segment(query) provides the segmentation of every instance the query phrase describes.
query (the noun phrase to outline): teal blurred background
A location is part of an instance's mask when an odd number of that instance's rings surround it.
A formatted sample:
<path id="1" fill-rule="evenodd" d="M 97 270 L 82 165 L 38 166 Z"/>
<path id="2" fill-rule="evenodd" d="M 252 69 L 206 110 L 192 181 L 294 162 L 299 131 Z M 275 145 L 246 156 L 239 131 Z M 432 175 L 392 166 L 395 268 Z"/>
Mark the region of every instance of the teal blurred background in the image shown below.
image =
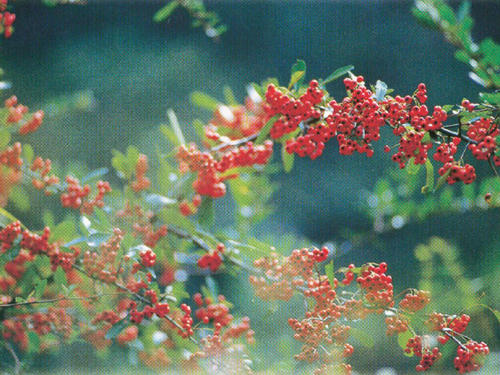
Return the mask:
<path id="1" fill-rule="evenodd" d="M 353 63 L 356 72 L 372 83 L 380 79 L 401 94 L 411 93 L 421 81 L 427 84 L 431 105 L 459 103 L 464 96 L 476 101 L 481 88 L 468 78 L 468 67 L 453 58 L 454 50 L 440 34 L 421 28 L 410 15 L 411 1 L 350 2 L 342 1 L 274 2 L 248 0 L 239 2 L 223 1 L 207 2 L 207 7 L 217 12 L 230 29 L 215 43 L 200 30 L 189 27 L 189 16 L 180 10 L 165 23 L 152 23 L 153 14 L 162 6 L 161 2 L 91 2 L 87 5 L 59 5 L 53 8 L 20 1 L 15 3 L 16 29 L 13 37 L 2 44 L 0 64 L 20 101 L 33 108 L 44 108 L 48 115 L 41 131 L 31 140 L 36 152 L 64 165 L 73 160 L 82 161 L 91 169 L 110 165 L 112 148 L 124 151 L 129 144 L 137 145 L 144 153 L 153 155 L 158 141 L 158 126 L 166 121 L 166 109 L 174 109 L 186 133 L 195 136 L 190 128 L 193 118 L 209 120 L 210 114 L 192 106 L 189 101 L 189 93 L 198 89 L 221 99 L 224 85 L 231 86 L 240 100 L 244 100 L 246 84 L 277 76 L 282 83 L 287 83 L 291 66 L 297 58 L 306 60 L 308 79 L 325 77 L 338 67 Z M 359 211 L 360 191 L 372 188 L 390 163 L 386 154 L 379 151 L 371 161 L 362 156 L 341 157 L 332 144 L 317 161 L 297 160 L 292 173 L 274 175 L 281 187 L 272 200 L 277 212 L 256 230 L 258 236 L 292 233 L 318 244 L 334 240 L 341 249 L 338 263 L 388 261 L 399 289 L 413 286 L 420 273 L 413 251 L 418 244 L 438 235 L 456 246 L 467 277 L 473 279 L 488 274 L 481 282 L 499 285 L 500 254 L 498 240 L 500 212 L 496 210 L 436 217 L 371 237 L 372 222 Z M 474 31 L 477 40 L 489 36 L 500 43 L 499 2 L 473 2 L 472 15 L 477 21 Z M 354 358 L 360 370 L 370 371 L 382 364 L 404 370 L 408 362 L 400 362 L 400 356 L 387 356 L 387 349 L 370 353 L 361 349 Z M 278 348 L 281 334 L 289 334 L 284 319 L 274 319 L 254 316 L 266 336 Z M 251 296 L 239 292 L 246 284 L 233 285 L 233 289 L 225 291 L 245 315 L 252 312 Z M 79 95 L 86 99 L 83 104 L 64 111 L 58 110 L 57 103 Z M 260 347 L 261 362 L 273 361 L 280 356 L 279 351 Z M 491 287 L 490 301 L 500 306 L 500 289 Z M 342 94 L 342 84 L 338 82 L 330 85 L 331 93 L 339 98 Z M 353 242 L 352 233 L 367 233 L 368 241 Z M 498 337 L 498 324 L 489 335 Z M 61 362 L 61 357 L 54 359 L 54 365 Z M 269 309 L 261 303 L 259 309 Z"/>

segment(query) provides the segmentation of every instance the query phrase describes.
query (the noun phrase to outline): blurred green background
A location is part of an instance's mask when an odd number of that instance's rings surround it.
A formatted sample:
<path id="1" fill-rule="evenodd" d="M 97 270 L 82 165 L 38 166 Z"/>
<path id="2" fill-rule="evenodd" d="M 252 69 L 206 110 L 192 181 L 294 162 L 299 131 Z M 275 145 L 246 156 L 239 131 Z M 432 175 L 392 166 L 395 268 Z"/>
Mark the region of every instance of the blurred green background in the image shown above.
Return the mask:
<path id="1" fill-rule="evenodd" d="M 91 169 L 110 165 L 112 148 L 124 151 L 129 144 L 137 145 L 144 153 L 153 155 L 157 144 L 159 125 L 166 122 L 166 109 L 174 109 L 187 134 L 195 135 L 190 129 L 193 118 L 209 120 L 210 114 L 191 106 L 189 92 L 200 90 L 222 99 L 223 86 L 230 85 L 242 102 L 247 83 L 277 76 L 282 84 L 288 80 L 290 68 L 297 58 L 307 61 L 307 78 L 325 77 L 336 68 L 349 64 L 369 82 L 384 81 L 399 94 L 411 93 L 421 81 L 427 84 L 430 105 L 459 103 L 465 96 L 475 101 L 482 88 L 469 79 L 467 67 L 453 58 L 454 50 L 440 34 L 420 28 L 411 16 L 411 2 L 399 1 L 247 1 L 208 1 L 206 7 L 217 12 L 230 29 L 215 43 L 200 30 L 189 27 L 189 15 L 179 10 L 166 23 L 154 24 L 151 19 L 163 2 L 90 1 L 87 5 L 59 5 L 53 8 L 29 2 L 15 2 L 16 28 L 13 37 L 2 44 L 0 64 L 20 101 L 31 107 L 44 109 L 48 115 L 42 129 L 29 141 L 38 153 L 59 162 L 63 167 L 74 161 L 81 161 Z M 475 293 L 485 292 L 488 304 L 500 309 L 499 210 L 473 211 L 435 216 L 378 234 L 373 233 L 373 220 L 360 208 L 364 190 L 372 191 L 378 179 L 392 166 L 387 155 L 379 151 L 371 161 L 362 156 L 340 157 L 333 144 L 317 161 L 297 160 L 291 174 L 278 173 L 274 177 L 281 187 L 272 199 L 276 213 L 256 229 L 256 235 L 262 237 L 292 233 L 315 244 L 333 241 L 339 246 L 339 264 L 388 261 L 399 290 L 415 285 L 424 273 L 419 267 L 430 259 L 420 256 L 421 264 L 414 255 L 415 247 L 436 235 L 446 240 L 453 257 L 451 264 L 465 264 L 463 271 L 449 270 L 438 254 L 432 279 L 437 290 L 447 290 L 439 304 L 453 309 Z M 258 368 L 263 369 L 294 352 L 284 316 L 299 306 L 272 306 L 252 299 L 243 277 L 240 283 L 226 287 L 223 275 L 221 290 L 239 307 L 240 313 L 250 315 L 262 340 L 255 350 L 259 356 Z M 397 344 L 384 337 L 381 325 L 368 321 L 373 326 L 377 325 L 377 349 L 359 349 L 351 361 L 360 372 L 374 371 L 382 366 L 393 367 L 404 374 L 413 363 L 401 356 Z M 499 2 L 472 1 L 472 16 L 477 20 L 474 34 L 478 40 L 488 36 L 500 43 Z M 65 348 L 49 361 L 48 368 L 90 366 L 105 371 L 118 363 L 105 363 L 81 348 Z M 486 324 L 473 328 L 498 349 L 499 326 L 482 311 Z M 219 204 L 219 227 L 230 224 L 223 217 L 228 205 Z M 330 85 L 331 93 L 339 98 L 342 94 L 342 84 L 338 82 Z M 38 219 L 18 213 L 25 222 L 39 226 Z M 466 289 L 461 291 L 455 287 L 457 279 L 463 280 Z M 66 358 L 77 350 L 82 356 Z M 496 374 L 493 366 L 484 373 Z M 480 176 L 490 172 L 479 170 Z"/>

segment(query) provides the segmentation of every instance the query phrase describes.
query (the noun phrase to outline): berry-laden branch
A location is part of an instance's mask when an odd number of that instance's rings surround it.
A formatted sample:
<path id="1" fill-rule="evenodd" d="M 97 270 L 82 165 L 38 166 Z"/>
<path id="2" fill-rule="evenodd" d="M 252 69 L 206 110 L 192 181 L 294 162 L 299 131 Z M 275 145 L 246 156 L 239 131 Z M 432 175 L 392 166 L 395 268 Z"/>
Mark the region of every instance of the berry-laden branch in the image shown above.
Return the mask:
<path id="1" fill-rule="evenodd" d="M 392 282 L 385 263 L 339 269 L 346 276 L 340 284 L 334 276 L 333 266 L 327 275 L 322 274 L 323 263 L 328 259 L 328 248 L 294 250 L 288 258 L 270 252 L 271 245 L 262 249 L 267 255 L 252 264 L 214 235 L 206 235 L 192 223 L 204 224 L 201 219 L 209 214 L 212 200 L 226 195 L 226 182 L 240 179 L 240 175 L 259 175 L 272 156 L 274 142 L 282 143 L 286 154 L 314 159 L 322 154 L 327 141 L 336 137 L 341 155 L 364 153 L 371 157 L 375 151 L 373 144 L 385 135 L 383 129 L 387 128 L 397 137 L 399 145 L 391 159 L 401 167 L 428 162 L 428 152 L 437 144 L 433 158 L 442 164 L 440 181 L 470 183 L 476 178 L 473 166 L 462 162 L 467 150 L 476 158 L 499 164 L 496 147 L 498 106 L 490 103 L 475 104 L 465 101 L 456 107 L 435 107 L 431 115 L 426 105 L 427 89 L 422 83 L 413 95 L 392 97 L 381 81 L 372 89 L 367 88 L 363 77 L 352 76 L 343 80 L 348 94 L 340 102 L 331 98 L 321 83 L 312 80 L 306 88 L 294 77 L 290 89 L 269 83 L 243 105 L 215 105 L 211 122 L 203 128 L 203 145 L 178 144 L 174 158 L 179 168 L 167 165 L 175 183 L 171 189 L 157 191 L 149 176 L 148 157 L 131 148 L 124 154 L 115 151 L 112 163 L 124 180 L 123 187 L 114 188 L 115 200 L 110 199 L 111 185 L 99 179 L 95 189 L 69 174 L 62 183 L 52 172 L 50 161 L 29 154 L 19 141 L 10 146 L 10 135 L 19 137 L 40 127 L 42 115 L 26 116 L 27 109 L 13 97 L 4 104 L 9 138 L 0 153 L 2 193 L 6 202 L 11 190 L 28 177 L 30 184 L 48 194 L 59 194 L 62 206 L 75 212 L 82 238 L 75 232 L 63 241 L 49 226 L 41 234 L 21 229 L 21 223 L 2 213 L 9 222 L 0 232 L 0 260 L 3 271 L 0 281 L 2 292 L 2 336 L 26 351 L 29 341 L 28 326 L 41 338 L 53 331 L 62 340 L 68 339 L 74 330 L 98 348 L 108 347 L 113 342 L 127 346 L 140 337 L 139 325 L 153 325 L 167 336 L 172 350 L 191 350 L 189 364 L 194 366 L 206 360 L 226 372 L 250 371 L 240 344 L 243 338 L 250 345 L 255 336 L 246 317 L 236 323 L 225 298 L 208 289 L 194 295 L 191 306 L 186 300 L 189 296 L 176 280 L 175 269 L 179 266 L 172 252 L 188 252 L 195 246 L 196 265 L 206 273 L 223 271 L 230 265 L 248 272 L 256 295 L 265 300 L 288 300 L 297 292 L 307 301 L 308 310 L 303 318 L 289 320 L 295 339 L 305 344 L 295 359 L 316 364 L 318 374 L 340 369 L 349 374 L 352 368 L 343 362 L 355 349 L 347 341 L 353 320 L 363 319 L 372 314 L 391 314 L 386 318 L 387 334 L 406 335 L 404 350 L 421 358 L 417 371 L 429 369 L 441 356 L 437 347 L 429 348 L 427 336 L 416 333 L 416 319 L 425 320 L 428 334 L 436 334 L 442 346 L 450 339 L 459 345 L 455 366 L 460 373 L 480 368 L 489 348 L 462 336 L 470 317 L 420 313 L 429 301 L 428 292 L 412 290 L 401 299 L 394 296 Z M 16 302 L 17 288 L 31 266 L 37 279 L 51 280 L 48 292 L 38 285 L 25 301 Z M 142 353 L 144 363 L 153 367 L 171 363 L 163 347 Z M 87 323 L 77 328 L 72 312 L 63 308 L 72 303 L 82 304 Z M 51 290 L 66 279 L 71 287 L 64 296 Z M 96 295 L 107 295 L 106 287 L 113 298 L 99 299 L 99 305 L 90 302 Z M 36 313 L 34 308 L 48 303 L 60 305 Z M 445 124 L 449 117 L 458 117 L 458 129 Z M 454 157 L 463 141 L 468 143 L 458 161 Z M 44 259 L 49 262 L 45 267 L 37 266 Z M 356 279 L 356 287 L 348 286 Z"/>

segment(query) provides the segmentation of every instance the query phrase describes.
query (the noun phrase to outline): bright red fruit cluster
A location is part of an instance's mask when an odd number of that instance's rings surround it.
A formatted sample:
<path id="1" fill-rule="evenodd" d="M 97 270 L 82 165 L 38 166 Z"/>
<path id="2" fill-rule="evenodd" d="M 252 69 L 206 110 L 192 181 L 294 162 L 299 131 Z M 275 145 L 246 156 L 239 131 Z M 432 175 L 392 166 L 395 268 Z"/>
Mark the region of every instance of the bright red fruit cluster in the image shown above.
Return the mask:
<path id="1" fill-rule="evenodd" d="M 222 259 L 221 254 L 223 254 L 225 250 L 225 244 L 220 243 L 213 252 L 208 253 L 203 255 L 198 261 L 198 266 L 201 268 L 209 268 L 212 272 L 216 272 L 222 264 Z"/>

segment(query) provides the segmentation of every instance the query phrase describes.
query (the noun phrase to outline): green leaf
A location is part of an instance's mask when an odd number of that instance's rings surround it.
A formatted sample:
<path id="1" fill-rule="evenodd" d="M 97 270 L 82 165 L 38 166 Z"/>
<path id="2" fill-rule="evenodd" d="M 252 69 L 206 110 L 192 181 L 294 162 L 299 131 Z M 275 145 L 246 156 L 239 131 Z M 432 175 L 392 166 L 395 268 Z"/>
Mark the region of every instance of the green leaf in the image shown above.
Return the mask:
<path id="1" fill-rule="evenodd" d="M 406 345 L 409 339 L 410 339 L 414 336 L 413 335 L 410 330 L 406 330 L 408 331 L 398 334 L 398 343 L 400 347 L 404 350 L 406 349 Z M 411 354 L 407 354 L 410 356 L 414 355 L 413 354 L 413 351 Z"/>
<path id="2" fill-rule="evenodd" d="M 204 196 L 201 204 L 198 210 L 198 220 L 199 222 L 203 227 L 210 228 L 213 226 L 214 221 L 213 202 L 213 198 Z"/>
<path id="3" fill-rule="evenodd" d="M 170 110 L 167 110 L 167 115 L 169 119 L 170 123 L 171 126 L 180 144 L 182 145 L 186 143 L 183 135 L 182 130 L 175 113 L 172 109 L 168 109 Z"/>
<path id="4" fill-rule="evenodd" d="M 449 176 L 451 172 L 451 169 L 448 169 L 443 175 L 439 177 L 436 183 L 436 185 L 433 191 L 434 192 L 435 192 L 443 186 Z"/>
<path id="5" fill-rule="evenodd" d="M 270 132 L 272 127 L 277 120 L 279 119 L 280 115 L 278 114 L 269 119 L 262 129 L 261 130 L 255 142 L 255 144 L 261 144 L 266 138 Z"/>
<path id="6" fill-rule="evenodd" d="M 63 267 L 58 267 L 54 274 L 54 280 L 56 284 L 65 286 L 68 284 L 66 274 L 62 268 Z"/>
<path id="7" fill-rule="evenodd" d="M 40 349 L 40 339 L 38 335 L 38 334 L 31 330 L 27 330 L 28 340 L 28 353 L 31 354 L 38 353 Z"/>
<path id="8" fill-rule="evenodd" d="M 368 348 L 370 348 L 374 347 L 375 343 L 373 336 L 361 329 L 357 328 L 351 328 L 350 332 L 351 336 L 355 338 L 364 346 Z"/>
<path id="9" fill-rule="evenodd" d="M 45 291 L 45 289 L 47 285 L 47 280 L 45 279 L 43 279 L 36 284 L 34 296 L 36 300 L 40 299 L 43 295 Z"/>
<path id="10" fill-rule="evenodd" d="M 294 162 L 294 154 L 289 154 L 286 150 L 284 143 L 282 146 L 281 153 L 283 164 L 284 169 L 286 173 L 288 173 L 292 170 Z"/>
<path id="11" fill-rule="evenodd" d="M 354 65 L 347 65 L 336 70 L 329 76 L 324 80 L 320 81 L 319 85 L 323 86 L 341 77 L 354 69 Z"/>
<path id="12" fill-rule="evenodd" d="M 297 60 L 295 64 L 292 66 L 291 71 L 291 76 L 290 81 L 288 87 L 289 91 L 296 84 L 299 88 L 305 78 L 306 68 L 306 63 L 302 60 Z"/>
<path id="13" fill-rule="evenodd" d="M 119 335 L 125 328 L 128 324 L 129 323 L 129 319 L 128 315 L 124 318 L 119 321 L 115 324 L 106 332 L 105 337 L 107 339 L 112 339 Z"/>
<path id="14" fill-rule="evenodd" d="M 495 92 L 497 93 L 480 93 L 479 95 L 482 100 L 489 103 L 490 104 L 496 105 L 500 104 L 500 92 Z"/>
<path id="15" fill-rule="evenodd" d="M 411 175 L 415 175 L 419 172 L 421 165 L 422 164 L 415 164 L 414 161 L 410 161 L 406 167 L 407 173 Z"/>
<path id="16" fill-rule="evenodd" d="M 32 161 L 34 157 L 34 151 L 31 145 L 27 144 L 23 144 L 22 150 L 23 156 L 24 160 L 25 158 L 26 163 L 31 164 Z M 0 138 L 1 140 L 1 135 Z M 0 148 L 1 150 L 1 146 Z"/>
<path id="17" fill-rule="evenodd" d="M 153 17 L 153 21 L 158 23 L 163 21 L 168 18 L 179 5 L 179 1 L 175 0 L 169 3 L 155 13 Z"/>
<path id="18" fill-rule="evenodd" d="M 4 149 L 9 143 L 11 139 L 11 135 L 9 131 L 6 129 L 0 129 L 0 151 Z"/>
<path id="19" fill-rule="evenodd" d="M 94 180 L 105 175 L 109 172 L 108 168 L 99 168 L 89 173 L 81 179 L 81 184 L 86 183 Z"/>
<path id="20" fill-rule="evenodd" d="M 325 265 L 325 273 L 327 276 L 331 286 L 335 285 L 334 281 L 335 277 L 334 262 L 332 258 L 332 261 Z"/>
<path id="21" fill-rule="evenodd" d="M 224 86 L 224 95 L 226 104 L 230 106 L 234 106 L 238 105 L 238 103 L 235 97 L 234 93 L 231 88 L 232 87 L 226 86 Z"/>
<path id="22" fill-rule="evenodd" d="M 432 162 L 428 159 L 427 159 L 425 164 L 426 168 L 426 184 L 422 189 L 422 193 L 426 194 L 427 193 L 432 191 L 434 187 L 434 168 Z"/>
<path id="23" fill-rule="evenodd" d="M 210 292 L 211 296 L 216 303 L 217 299 L 217 298 L 219 294 L 218 290 L 218 286 L 215 280 L 212 276 L 208 276 L 204 279 L 206 280 L 207 287 Z"/>
<path id="24" fill-rule="evenodd" d="M 206 109 L 211 111 L 215 111 L 220 104 L 218 100 L 212 97 L 211 96 L 200 91 L 196 91 L 192 93 L 191 92 L 190 98 L 191 102 L 195 105 Z"/>
<path id="25" fill-rule="evenodd" d="M 471 5 L 470 1 L 466 0 L 462 2 L 457 12 L 457 18 L 459 22 L 463 21 L 468 15 L 469 17 Z"/>

